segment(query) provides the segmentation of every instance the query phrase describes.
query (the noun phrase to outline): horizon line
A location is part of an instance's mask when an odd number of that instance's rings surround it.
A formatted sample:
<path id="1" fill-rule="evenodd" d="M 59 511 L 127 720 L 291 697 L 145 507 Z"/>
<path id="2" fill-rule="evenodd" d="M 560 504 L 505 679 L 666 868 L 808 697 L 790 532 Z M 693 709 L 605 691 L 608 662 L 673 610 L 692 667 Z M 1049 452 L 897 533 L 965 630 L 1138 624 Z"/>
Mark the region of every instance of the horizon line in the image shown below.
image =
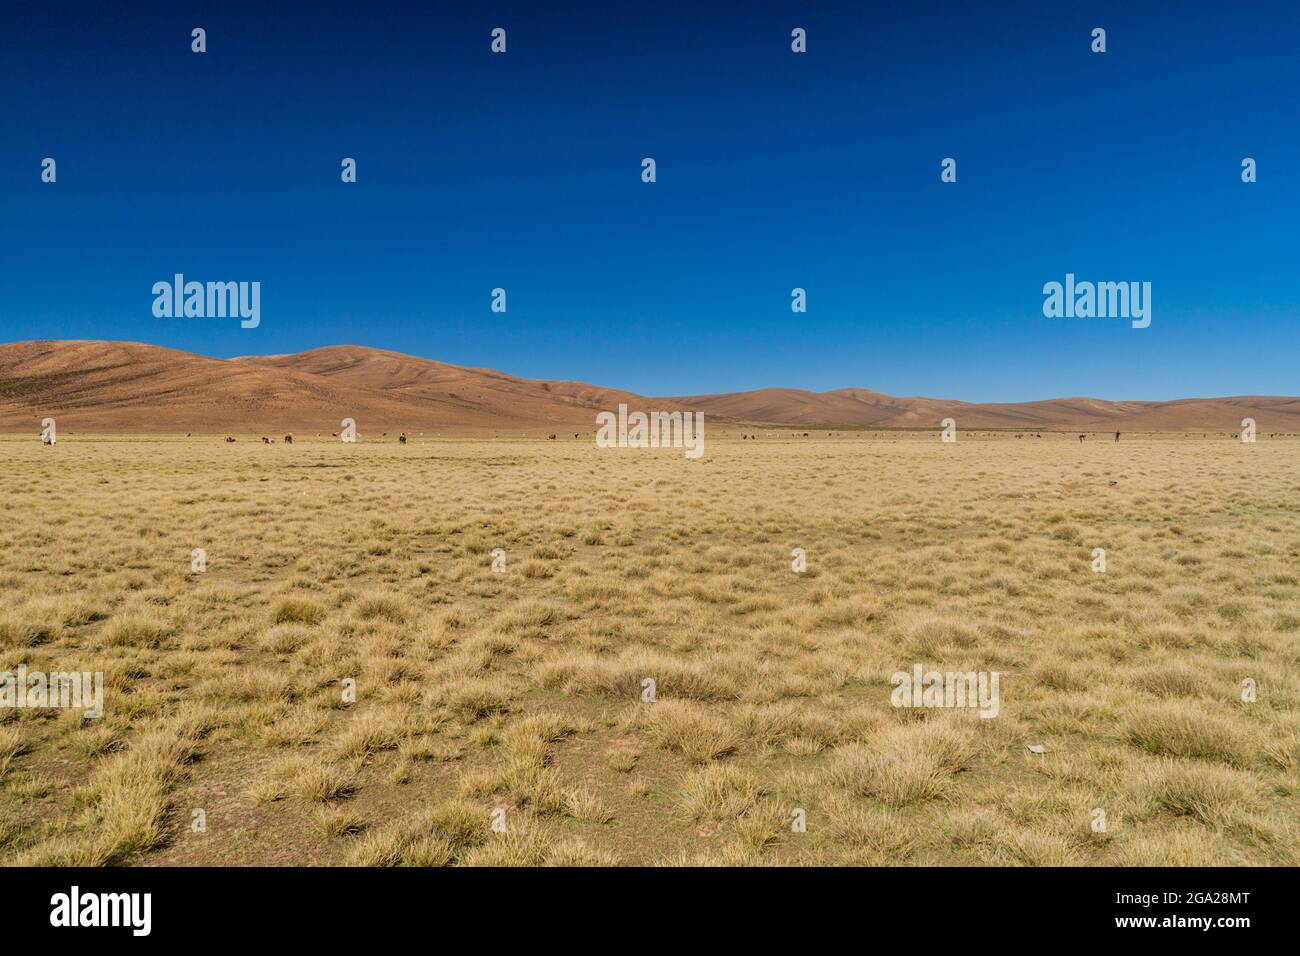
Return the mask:
<path id="1" fill-rule="evenodd" d="M 824 396 L 850 391 L 865 391 L 887 398 L 904 399 L 985 406 L 1009 406 L 1055 402 L 1093 401 L 1116 405 L 1159 405 L 1183 402 L 1226 401 L 1236 399 L 1285 399 L 1300 400 L 1300 396 L 1283 394 L 1247 393 L 1143 399 L 1132 398 L 1112 399 L 1089 395 L 1075 395 L 1008 401 L 982 401 L 917 394 L 886 393 L 865 385 L 851 385 L 819 390 L 780 385 L 770 385 L 720 392 L 694 392 L 669 395 L 634 392 L 620 386 L 611 386 L 567 377 L 533 378 L 485 365 L 464 365 L 426 356 L 376 346 L 353 343 L 339 343 L 299 350 L 295 352 L 247 353 L 235 356 L 221 357 L 146 341 L 119 339 L 29 339 L 0 343 L 0 349 L 36 345 L 74 345 L 141 346 L 221 362 L 237 362 L 247 359 L 291 358 L 317 352 L 342 349 L 355 349 L 433 363 L 463 370 L 496 373 L 522 381 L 578 384 L 613 391 L 627 392 L 642 398 L 670 400 L 715 398 L 778 391 Z"/>

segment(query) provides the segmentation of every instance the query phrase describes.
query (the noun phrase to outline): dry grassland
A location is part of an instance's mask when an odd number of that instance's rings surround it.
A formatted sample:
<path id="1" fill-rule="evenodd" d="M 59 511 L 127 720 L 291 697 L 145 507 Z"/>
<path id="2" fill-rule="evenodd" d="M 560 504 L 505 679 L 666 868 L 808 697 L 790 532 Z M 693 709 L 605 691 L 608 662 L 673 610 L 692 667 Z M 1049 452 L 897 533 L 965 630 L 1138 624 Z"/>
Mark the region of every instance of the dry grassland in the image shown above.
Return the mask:
<path id="1" fill-rule="evenodd" d="M 0 709 L 0 858 L 16 864 L 1173 864 L 1300 864 L 1300 440 L 1126 437 L 1120 442 L 966 436 L 951 446 L 925 436 L 865 434 L 744 441 L 710 435 L 704 459 L 688 462 L 680 450 L 596 449 L 587 441 L 261 442 L 77 438 L 46 449 L 32 436 L 0 440 L 0 669 L 104 671 L 105 717 L 66 710 Z M 999 671 L 1000 714 L 891 707 L 891 675 L 919 663 L 946 671 Z M 207 550 L 207 572 L 191 574 L 191 549 Z M 808 572 L 791 571 L 791 549 L 807 549 Z M 1107 573 L 1091 572 L 1094 547 L 1107 550 Z M 508 552 L 505 573 L 490 570 L 495 548 Z M 806 833 L 791 832 L 794 809 L 806 811 Z M 1258 700 L 1242 701 L 1243 680 L 1257 681 Z M 658 700 L 642 702 L 643 679 L 654 679 Z M 207 832 L 192 832 L 193 810 L 204 810 Z M 346 678 L 356 680 L 356 703 L 343 702 Z M 1093 831 L 1093 810 L 1105 810 L 1106 832 Z"/>

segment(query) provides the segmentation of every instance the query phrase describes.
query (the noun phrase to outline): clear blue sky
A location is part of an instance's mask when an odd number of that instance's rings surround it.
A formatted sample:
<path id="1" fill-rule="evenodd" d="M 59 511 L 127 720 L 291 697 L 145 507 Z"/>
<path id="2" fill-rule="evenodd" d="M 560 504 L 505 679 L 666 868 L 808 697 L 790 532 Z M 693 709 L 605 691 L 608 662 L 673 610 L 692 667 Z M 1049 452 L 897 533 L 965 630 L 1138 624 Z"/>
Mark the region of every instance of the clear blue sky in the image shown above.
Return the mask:
<path id="1" fill-rule="evenodd" d="M 331 344 L 364 344 L 534 377 L 580 380 L 663 395 L 787 385 L 818 390 L 851 386 L 990 402 L 1086 394 L 1113 399 L 1300 392 L 1300 261 L 1300 3 L 861 3 L 364 3 L 216 2 L 44 3 L 8 0 L 0 51 L 0 342 L 47 337 L 141 340 L 217 356 L 290 352 Z M 1069 271 L 1081 279 L 1151 281 L 1154 319 L 1146 331 L 1119 320 L 1043 318 L 1041 286 Z M 151 286 L 179 271 L 194 280 L 260 280 L 263 321 L 255 331 L 223 319 L 153 318 Z M 340 183 L 342 157 L 358 159 L 358 183 Z M 208 53 L 189 52 L 193 26 L 207 28 Z M 958 159 L 958 183 L 940 183 L 940 160 Z M 808 289 L 808 313 L 789 311 L 792 287 Z M 790 52 L 791 28 L 808 30 L 808 54 Z M 1092 27 L 1107 29 L 1108 53 L 1089 52 Z M 489 32 L 508 30 L 508 53 L 490 54 Z M 1258 159 L 1259 183 L 1241 183 L 1240 161 Z M 490 289 L 507 289 L 509 312 L 490 312 Z M 39 182 L 43 157 L 58 160 L 58 183 Z M 658 183 L 640 182 L 642 157 L 657 159 Z"/>

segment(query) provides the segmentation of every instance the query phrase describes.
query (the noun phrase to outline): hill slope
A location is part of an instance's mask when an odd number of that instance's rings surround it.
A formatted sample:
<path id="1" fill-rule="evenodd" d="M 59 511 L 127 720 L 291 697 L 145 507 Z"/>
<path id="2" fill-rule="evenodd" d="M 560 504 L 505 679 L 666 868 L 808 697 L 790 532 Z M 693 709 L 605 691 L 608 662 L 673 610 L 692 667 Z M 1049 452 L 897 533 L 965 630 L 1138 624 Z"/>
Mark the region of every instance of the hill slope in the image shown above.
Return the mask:
<path id="1" fill-rule="evenodd" d="M 762 389 L 751 392 L 689 396 L 664 399 L 711 414 L 746 421 L 808 426 L 845 425 L 886 428 L 931 428 L 950 416 L 963 428 L 1044 430 L 1157 431 L 1238 430 L 1243 417 L 1254 417 L 1261 431 L 1300 431 L 1300 398 L 1256 396 L 1152 402 L 1136 401 L 1114 402 L 1089 398 L 1069 398 L 1009 404 L 987 403 L 981 404 L 921 397 L 895 397 L 864 389 L 843 389 L 820 393 L 786 389 Z"/>
<path id="2" fill-rule="evenodd" d="M 120 432 L 277 433 L 291 431 L 330 434 L 344 417 L 356 418 L 362 434 L 396 430 L 456 432 L 546 431 L 588 433 L 594 430 L 596 413 L 624 402 L 639 410 L 697 410 L 724 421 L 799 426 L 934 428 L 950 416 L 963 428 L 1016 428 L 1028 430 L 1178 431 L 1238 429 L 1243 417 L 1255 417 L 1261 431 L 1300 431 L 1300 398 L 1258 396 L 1149 402 L 1072 398 L 1012 404 L 980 404 L 920 397 L 896 397 L 857 387 L 820 393 L 775 387 L 737 393 L 659 398 L 574 382 L 529 380 L 488 369 L 470 368 L 360 346 L 335 346 L 294 354 L 220 360 L 147 344 L 92 341 L 34 341 L 0 345 L 0 431 L 34 431 L 43 417 L 54 416 L 62 429 Z"/>
<path id="3" fill-rule="evenodd" d="M 104 342 L 29 342 L 0 346 L 0 431 L 29 430 L 45 415 L 55 416 L 61 428 L 122 432 L 336 432 L 343 417 L 355 418 L 361 432 L 391 429 L 469 431 L 510 429 L 593 428 L 596 411 L 622 402 L 644 402 L 638 396 L 579 384 L 529 381 L 489 370 L 469 369 L 383 351 L 347 346 L 322 349 L 295 355 L 220 360 L 145 344 Z"/>

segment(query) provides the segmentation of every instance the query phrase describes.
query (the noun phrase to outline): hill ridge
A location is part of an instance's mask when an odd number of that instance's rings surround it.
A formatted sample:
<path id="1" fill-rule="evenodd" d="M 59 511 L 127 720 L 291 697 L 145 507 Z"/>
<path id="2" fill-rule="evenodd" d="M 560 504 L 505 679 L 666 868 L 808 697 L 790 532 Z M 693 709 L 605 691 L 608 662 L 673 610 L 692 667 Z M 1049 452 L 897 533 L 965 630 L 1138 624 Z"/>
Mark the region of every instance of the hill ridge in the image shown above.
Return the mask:
<path id="1" fill-rule="evenodd" d="M 1260 432 L 1300 432 L 1300 397 L 1248 396 L 1113 401 L 1082 396 L 1017 403 L 980 403 L 920 396 L 893 396 L 860 386 L 823 391 L 770 387 L 741 392 L 657 397 L 575 381 L 524 378 L 494 369 L 463 366 L 362 345 L 330 345 L 295 353 L 220 359 L 147 343 L 98 340 L 34 340 L 0 345 L 0 431 L 27 431 L 50 415 L 64 428 L 121 432 L 232 432 L 300 430 L 329 433 L 344 416 L 354 418 L 370 432 L 388 430 L 468 432 L 517 430 L 594 431 L 596 413 L 624 403 L 643 411 L 695 410 L 725 422 L 798 427 L 937 428 L 945 417 L 956 418 L 959 428 L 1043 430 L 1195 431 L 1238 430 L 1243 417 L 1255 417 Z"/>

